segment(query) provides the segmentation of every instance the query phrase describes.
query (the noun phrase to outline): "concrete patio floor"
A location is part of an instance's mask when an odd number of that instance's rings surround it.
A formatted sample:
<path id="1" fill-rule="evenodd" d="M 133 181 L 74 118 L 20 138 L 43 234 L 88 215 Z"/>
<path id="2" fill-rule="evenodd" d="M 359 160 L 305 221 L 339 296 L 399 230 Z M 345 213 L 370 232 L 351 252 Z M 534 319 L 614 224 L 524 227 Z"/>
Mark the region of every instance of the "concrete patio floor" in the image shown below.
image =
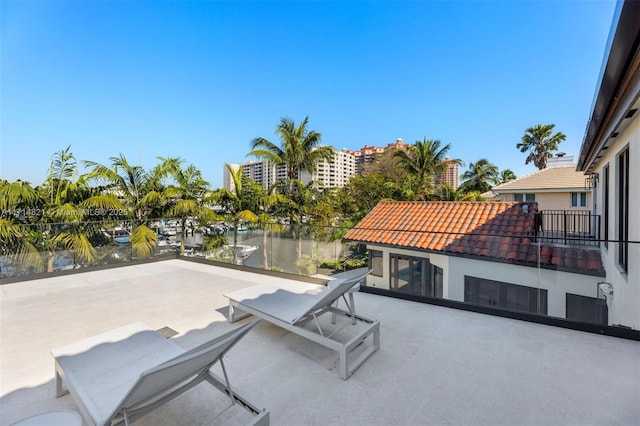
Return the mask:
<path id="1" fill-rule="evenodd" d="M 355 294 L 358 313 L 381 321 L 381 349 L 346 382 L 340 379 L 335 369 L 337 354 L 262 321 L 225 358 L 232 385 L 255 405 L 270 410 L 272 425 L 640 425 L 640 342 L 632 341 L 368 294 Z M 166 326 L 180 333 L 171 339 L 186 350 L 239 325 L 226 322 L 228 300 L 222 294 L 257 283 L 278 283 L 279 278 L 181 260 L 159 262 L 0 285 L 0 424 L 6 425 L 41 412 L 60 409 L 79 410 L 69 395 L 56 399 L 52 349 L 138 320 L 157 330 Z M 135 423 L 142 425 L 242 424 L 250 417 L 240 408 L 223 409 L 229 403 L 220 392 L 201 384 Z"/>

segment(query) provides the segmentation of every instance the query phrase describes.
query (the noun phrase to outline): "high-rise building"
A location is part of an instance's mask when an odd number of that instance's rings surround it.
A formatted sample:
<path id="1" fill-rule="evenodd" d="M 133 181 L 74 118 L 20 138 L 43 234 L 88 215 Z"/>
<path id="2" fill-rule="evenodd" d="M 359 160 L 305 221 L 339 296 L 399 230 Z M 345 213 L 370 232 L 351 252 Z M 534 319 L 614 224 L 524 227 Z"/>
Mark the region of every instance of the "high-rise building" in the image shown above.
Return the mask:
<path id="1" fill-rule="evenodd" d="M 398 138 L 394 143 L 390 143 L 383 147 L 370 146 L 366 145 L 359 150 L 353 150 L 343 149 L 342 152 L 352 154 L 355 159 L 355 170 L 356 174 L 362 174 L 365 165 L 373 162 L 376 156 L 392 150 L 402 149 L 404 150 L 408 149 L 411 145 L 404 143 L 402 139 Z M 449 184 L 456 190 L 459 186 L 459 165 L 455 163 L 449 163 L 446 171 L 435 178 L 435 184 L 445 183 Z M 445 160 L 451 160 L 448 156 Z"/>
<path id="2" fill-rule="evenodd" d="M 359 150 L 350 150 L 343 148 L 342 152 L 353 155 L 355 159 L 355 174 L 362 174 L 365 164 L 373 162 L 376 156 L 393 149 L 407 149 L 409 145 L 404 143 L 401 138 L 397 138 L 394 143 L 390 143 L 385 147 L 370 146 L 366 145 Z"/>
<path id="3" fill-rule="evenodd" d="M 231 176 L 229 169 L 225 166 L 223 166 L 223 187 L 230 190 L 235 192 L 235 189 L 232 177 Z M 231 169 L 235 171 L 242 167 L 238 164 L 230 164 Z"/>
<path id="4" fill-rule="evenodd" d="M 445 183 L 451 186 L 455 191 L 459 186 L 459 166 L 457 163 L 449 162 L 448 161 L 447 170 L 435 178 L 435 183 L 438 184 Z M 451 160 L 450 157 L 446 157 L 445 161 Z"/>
<path id="5" fill-rule="evenodd" d="M 303 184 L 307 184 L 312 180 L 320 181 L 325 188 L 342 187 L 346 185 L 351 177 L 355 174 L 355 160 L 354 156 L 348 153 L 334 151 L 333 155 L 330 161 L 323 160 L 318 163 L 312 174 L 306 171 L 297 174 L 296 178 L 300 179 Z M 266 190 L 279 180 L 288 178 L 287 171 L 284 165 L 277 166 L 266 160 L 260 160 L 258 161 L 250 161 L 236 167 L 242 167 L 243 174 L 262 186 Z M 225 167 L 223 181 L 224 187 L 231 190 L 233 186 L 227 171 Z"/>
<path id="6" fill-rule="evenodd" d="M 343 187 L 348 183 L 350 178 L 356 174 L 355 157 L 354 155 L 344 152 L 339 152 L 335 151 L 330 161 L 323 160 L 318 163 L 315 171 L 312 175 L 313 180 L 321 182 L 325 188 Z"/>

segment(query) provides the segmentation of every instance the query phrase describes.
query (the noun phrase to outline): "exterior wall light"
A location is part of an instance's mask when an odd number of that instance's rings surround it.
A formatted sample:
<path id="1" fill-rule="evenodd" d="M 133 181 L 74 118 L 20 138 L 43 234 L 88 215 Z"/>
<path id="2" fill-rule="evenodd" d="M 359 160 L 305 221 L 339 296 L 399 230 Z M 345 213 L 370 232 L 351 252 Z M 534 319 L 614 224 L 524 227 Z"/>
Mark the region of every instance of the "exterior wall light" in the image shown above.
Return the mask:
<path id="1" fill-rule="evenodd" d="M 613 286 L 610 283 L 606 282 L 598 282 L 598 286 L 600 290 L 606 298 L 612 296 L 614 292 Z"/>

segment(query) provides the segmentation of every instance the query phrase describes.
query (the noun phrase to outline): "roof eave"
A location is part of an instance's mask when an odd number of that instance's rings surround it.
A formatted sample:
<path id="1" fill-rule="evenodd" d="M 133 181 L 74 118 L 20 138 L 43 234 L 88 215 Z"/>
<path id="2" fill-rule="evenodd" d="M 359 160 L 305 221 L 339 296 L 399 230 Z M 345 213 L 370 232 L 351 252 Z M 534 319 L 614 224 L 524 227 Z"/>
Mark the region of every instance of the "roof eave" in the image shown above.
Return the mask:
<path id="1" fill-rule="evenodd" d="M 640 73 L 638 67 L 638 47 L 640 39 L 640 26 L 636 23 L 640 21 L 640 2 L 634 1 L 619 1 L 616 7 L 609 39 L 598 87 L 580 151 L 577 166 L 578 171 L 589 172 L 597 159 L 598 155 L 636 100 L 640 86 Z"/>

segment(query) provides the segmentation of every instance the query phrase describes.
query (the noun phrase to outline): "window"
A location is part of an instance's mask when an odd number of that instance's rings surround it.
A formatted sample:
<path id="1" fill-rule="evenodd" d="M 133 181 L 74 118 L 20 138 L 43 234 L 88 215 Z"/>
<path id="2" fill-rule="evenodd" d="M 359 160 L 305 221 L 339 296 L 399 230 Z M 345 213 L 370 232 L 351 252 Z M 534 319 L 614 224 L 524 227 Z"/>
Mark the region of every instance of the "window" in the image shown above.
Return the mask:
<path id="1" fill-rule="evenodd" d="M 609 172 L 609 165 L 607 164 L 603 170 L 603 232 L 604 244 L 605 248 L 608 248 L 609 232 L 609 179 L 610 181 Z"/>
<path id="2" fill-rule="evenodd" d="M 369 264 L 373 271 L 371 275 L 379 277 L 383 277 L 383 252 L 378 250 L 369 250 Z"/>
<path id="3" fill-rule="evenodd" d="M 535 194 L 533 193 L 527 193 L 525 194 L 514 194 L 514 201 L 519 202 L 535 202 Z"/>
<path id="4" fill-rule="evenodd" d="M 628 247 L 629 205 L 629 150 L 628 148 L 618 156 L 618 218 L 618 263 L 626 273 L 628 270 Z"/>
<path id="5" fill-rule="evenodd" d="M 587 193 L 585 192 L 572 192 L 571 195 L 571 208 L 586 207 L 587 205 Z"/>
<path id="6" fill-rule="evenodd" d="M 394 254 L 390 254 L 391 269 L 390 280 L 390 288 L 401 292 L 431 297 L 443 298 L 443 269 L 429 263 L 429 259 Z"/>
<path id="7" fill-rule="evenodd" d="M 469 276 L 465 276 L 464 287 L 465 285 L 464 302 L 473 304 L 517 311 L 547 315 L 547 290 L 501 282 L 492 280 Z"/>
<path id="8" fill-rule="evenodd" d="M 586 322 L 608 325 L 608 308 L 604 299 L 599 299 L 567 293 L 566 296 L 566 317 L 567 319 Z"/>

